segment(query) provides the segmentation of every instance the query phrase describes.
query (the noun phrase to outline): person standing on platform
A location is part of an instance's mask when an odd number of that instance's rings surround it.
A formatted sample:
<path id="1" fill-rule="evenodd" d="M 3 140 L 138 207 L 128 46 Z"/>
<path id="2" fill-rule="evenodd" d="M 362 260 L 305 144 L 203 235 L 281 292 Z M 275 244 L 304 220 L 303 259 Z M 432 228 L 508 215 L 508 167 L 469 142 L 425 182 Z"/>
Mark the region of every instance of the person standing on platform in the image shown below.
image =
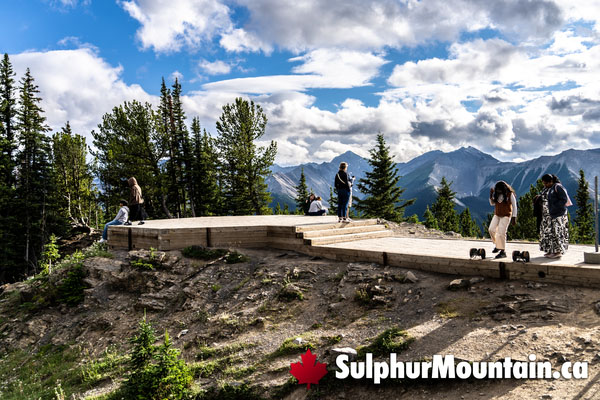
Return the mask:
<path id="1" fill-rule="evenodd" d="M 506 250 L 507 231 L 510 224 L 515 225 L 517 216 L 517 201 L 514 191 L 510 185 L 503 181 L 498 181 L 495 185 L 495 187 L 490 189 L 490 197 L 489 199 L 490 205 L 494 206 L 494 215 L 488 229 L 491 239 L 495 246 L 492 252 L 497 254 L 495 258 L 498 259 L 507 257 L 505 250 Z"/>
<path id="2" fill-rule="evenodd" d="M 550 258 L 559 258 L 567 251 L 569 238 L 567 209 L 572 203 L 565 188 L 561 185 L 560 181 L 556 175 L 546 174 L 542 178 L 542 182 L 544 186 L 542 193 L 542 219 L 540 229 L 540 250 L 545 252 L 544 256 Z"/>
<path id="3" fill-rule="evenodd" d="M 340 165 L 339 170 L 335 177 L 335 181 L 334 185 L 338 192 L 338 222 L 351 222 L 351 220 L 348 216 L 348 205 L 350 198 L 352 184 L 348 176 L 347 172 L 348 164 L 345 162 L 341 162 Z"/>
<path id="4" fill-rule="evenodd" d="M 147 215 L 146 214 L 143 206 L 144 200 L 142 196 L 142 191 L 140 186 L 139 186 L 135 177 L 128 178 L 128 182 L 130 189 L 130 198 L 129 205 L 131 209 L 130 216 L 130 221 L 127 222 L 126 225 L 131 225 L 131 221 L 141 221 L 137 224 L 142 226 L 145 222 L 144 221 Z"/>

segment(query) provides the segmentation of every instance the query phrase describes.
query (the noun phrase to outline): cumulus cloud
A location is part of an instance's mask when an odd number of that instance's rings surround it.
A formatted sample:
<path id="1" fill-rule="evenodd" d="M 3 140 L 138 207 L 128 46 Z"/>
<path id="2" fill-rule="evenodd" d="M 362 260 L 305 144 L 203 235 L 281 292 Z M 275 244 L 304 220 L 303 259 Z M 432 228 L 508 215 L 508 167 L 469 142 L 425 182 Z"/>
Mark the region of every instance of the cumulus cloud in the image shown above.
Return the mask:
<path id="1" fill-rule="evenodd" d="M 145 50 L 151 48 L 158 52 L 169 52 L 178 51 L 183 48 L 196 49 L 204 43 L 210 42 L 218 33 L 232 30 L 229 14 L 229 8 L 218 0 L 200 0 L 196 1 L 182 0 L 131 0 L 129 1 L 121 1 L 120 4 L 130 16 L 138 21 L 142 25 L 137 32 L 137 37 Z"/>
<path id="2" fill-rule="evenodd" d="M 450 2 L 443 0 L 418 1 L 414 0 L 393 1 L 389 0 L 377 0 L 366 2 L 359 0 L 334 1 L 316 0 L 283 3 L 275 0 L 236 0 L 229 2 L 214 0 L 193 1 L 189 0 L 129 0 L 121 2 L 122 7 L 142 25 L 137 34 L 144 48 L 153 48 L 157 51 L 178 51 L 185 47 L 196 48 L 204 41 L 219 39 L 219 44 L 229 51 L 264 51 L 269 54 L 275 47 L 301 52 L 322 47 L 341 47 L 363 51 L 369 49 L 410 46 L 437 40 L 456 40 L 464 32 L 472 32 L 485 28 L 498 29 L 508 37 L 529 40 L 546 39 L 563 23 L 565 16 L 561 8 L 552 1 L 540 0 L 521 1 L 517 0 L 461 0 Z M 246 7 L 248 14 L 248 19 L 243 26 L 235 26 L 230 17 L 233 12 L 228 6 Z"/>
<path id="3" fill-rule="evenodd" d="M 102 115 L 126 100 L 134 100 L 156 102 L 156 98 L 148 94 L 138 85 L 128 85 L 121 80 L 122 67 L 110 65 L 91 50 L 87 48 L 72 50 L 60 50 L 44 52 L 28 52 L 9 56 L 17 76 L 21 77 L 28 67 L 40 90 L 40 95 L 47 122 L 54 131 L 58 130 L 69 120 L 74 132 L 87 136 L 91 144 L 89 132 L 101 122 Z"/>
<path id="4" fill-rule="evenodd" d="M 206 74 L 211 75 L 222 75 L 230 73 L 232 68 L 231 65 L 221 60 L 219 60 L 212 62 L 205 60 L 201 60 L 198 65 Z"/>

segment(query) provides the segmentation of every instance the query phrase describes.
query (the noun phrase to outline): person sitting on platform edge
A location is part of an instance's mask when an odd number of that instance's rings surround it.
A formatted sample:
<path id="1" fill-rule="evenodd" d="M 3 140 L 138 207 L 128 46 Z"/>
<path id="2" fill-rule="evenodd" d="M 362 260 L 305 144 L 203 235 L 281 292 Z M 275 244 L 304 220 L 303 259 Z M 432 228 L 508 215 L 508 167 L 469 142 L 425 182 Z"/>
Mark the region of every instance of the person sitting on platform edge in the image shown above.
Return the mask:
<path id="1" fill-rule="evenodd" d="M 517 209 L 517 201 L 514 191 L 510 185 L 503 181 L 498 181 L 494 188 L 490 188 L 490 197 L 489 199 L 490 205 L 494 206 L 494 215 L 488 229 L 491 239 L 495 246 L 493 253 L 498 253 L 495 258 L 498 259 L 507 257 L 505 252 L 506 246 L 507 231 L 510 223 L 516 225 Z"/>
<path id="2" fill-rule="evenodd" d="M 121 208 L 119 210 L 114 220 L 110 221 L 111 222 L 106 223 L 103 231 L 102 238 L 98 243 L 103 243 L 107 241 L 107 237 L 108 227 L 114 225 L 123 225 L 128 220 L 129 212 L 128 203 L 124 200 L 120 200 L 119 204 Z"/>
<path id="3" fill-rule="evenodd" d="M 327 214 L 327 208 L 324 207 L 321 202 L 322 198 L 318 195 L 315 200 L 312 201 L 308 214 L 310 216 L 321 216 Z"/>
<path id="4" fill-rule="evenodd" d="M 312 203 L 315 199 L 316 197 L 314 193 L 310 193 L 310 195 L 308 199 L 306 199 L 304 204 L 302 208 L 303 208 L 304 215 L 309 215 L 310 208 Z"/>

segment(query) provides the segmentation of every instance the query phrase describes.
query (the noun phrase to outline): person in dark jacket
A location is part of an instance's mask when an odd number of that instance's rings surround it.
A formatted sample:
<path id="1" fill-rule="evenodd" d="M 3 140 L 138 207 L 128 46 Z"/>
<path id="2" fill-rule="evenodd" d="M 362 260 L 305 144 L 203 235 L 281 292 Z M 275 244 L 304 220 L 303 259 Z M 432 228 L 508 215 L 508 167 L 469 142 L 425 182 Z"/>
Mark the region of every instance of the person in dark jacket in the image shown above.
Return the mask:
<path id="1" fill-rule="evenodd" d="M 555 175 L 545 174 L 542 178 L 544 189 L 541 194 L 542 198 L 542 219 L 540 229 L 540 250 L 545 252 L 544 256 L 550 258 L 559 258 L 565 253 L 568 248 L 569 235 L 568 226 L 567 207 L 572 205 L 567 192 L 565 188 L 560 184 L 560 180 Z"/>
<path id="2" fill-rule="evenodd" d="M 348 216 L 348 206 L 350 198 L 352 183 L 348 176 L 347 172 L 348 164 L 345 162 L 341 162 L 340 165 L 339 170 L 335 177 L 335 181 L 334 185 L 337 190 L 338 194 L 338 222 L 351 222 L 351 220 Z"/>
<path id="3" fill-rule="evenodd" d="M 495 246 L 493 253 L 498 253 L 495 258 L 497 259 L 507 257 L 505 252 L 506 246 L 507 231 L 510 224 L 515 225 L 517 214 L 517 201 L 514 191 L 510 185 L 503 181 L 498 181 L 495 185 L 495 187 L 490 189 L 490 196 L 489 201 L 490 205 L 494 206 L 494 215 L 488 229 L 491 239 Z"/>
<path id="4" fill-rule="evenodd" d="M 142 196 L 142 191 L 140 186 L 139 186 L 135 177 L 128 178 L 128 182 L 130 189 L 130 199 L 129 204 L 131 212 L 130 213 L 130 221 L 127 222 L 126 225 L 131 225 L 131 221 L 141 221 L 137 224 L 143 226 L 146 215 L 145 211 L 143 207 L 144 200 Z"/>

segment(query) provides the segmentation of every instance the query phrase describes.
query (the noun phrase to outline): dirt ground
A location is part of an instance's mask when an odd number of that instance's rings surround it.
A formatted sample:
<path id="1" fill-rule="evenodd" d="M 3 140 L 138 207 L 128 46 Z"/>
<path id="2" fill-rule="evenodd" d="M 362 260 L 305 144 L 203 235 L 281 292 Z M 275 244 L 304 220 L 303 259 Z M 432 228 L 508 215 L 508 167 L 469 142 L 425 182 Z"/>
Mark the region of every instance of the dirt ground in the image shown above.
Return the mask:
<path id="1" fill-rule="evenodd" d="M 328 399 L 600 399 L 600 318 L 597 305 L 600 300 L 600 290 L 530 282 L 472 278 L 456 282 L 457 290 L 448 290 L 449 284 L 460 277 L 361 263 L 336 262 L 285 251 L 236 249 L 249 259 L 229 265 L 225 260 L 205 261 L 183 257 L 181 253 L 114 252 L 114 259 L 97 257 L 84 260 L 87 288 L 84 301 L 76 307 L 56 306 L 17 315 L 0 308 L 5 316 L 0 324 L 0 349 L 39 347 L 48 343 L 59 344 L 78 343 L 86 349 L 89 356 L 99 355 L 112 345 L 125 351 L 144 313 L 159 333 L 168 330 L 175 345 L 191 365 L 213 360 L 225 363 L 211 374 L 199 378 L 195 383 L 205 388 L 228 382 L 234 385 L 247 383 L 265 397 L 293 399 L 315 398 Z M 299 336 L 303 344 L 310 343 L 319 361 L 334 365 L 334 348 L 357 348 L 370 344 L 378 334 L 395 327 L 405 330 L 415 340 L 398 356 L 401 361 L 430 360 L 434 354 L 453 354 L 456 359 L 470 361 L 496 361 L 507 357 L 525 362 L 530 354 L 535 354 L 538 361 L 549 360 L 556 370 L 564 361 L 589 361 L 589 378 L 584 380 L 547 379 L 533 380 L 427 380 L 392 382 L 377 386 L 366 382 L 332 379 L 334 372 L 330 370 L 326 385 L 313 385 L 308 392 L 305 385 L 290 385 L 289 363 L 299 362 L 302 351 L 283 352 L 284 345 Z M 132 260 L 160 257 L 160 265 L 152 270 L 141 270 L 131 265 Z M 31 285 L 19 283 L 3 287 L 3 298 L 17 291 L 24 292 L 21 299 L 31 295 Z M 110 391 L 119 383 L 115 379 L 79 397 Z M 227 355 L 226 360 L 200 356 L 206 347 Z"/>

